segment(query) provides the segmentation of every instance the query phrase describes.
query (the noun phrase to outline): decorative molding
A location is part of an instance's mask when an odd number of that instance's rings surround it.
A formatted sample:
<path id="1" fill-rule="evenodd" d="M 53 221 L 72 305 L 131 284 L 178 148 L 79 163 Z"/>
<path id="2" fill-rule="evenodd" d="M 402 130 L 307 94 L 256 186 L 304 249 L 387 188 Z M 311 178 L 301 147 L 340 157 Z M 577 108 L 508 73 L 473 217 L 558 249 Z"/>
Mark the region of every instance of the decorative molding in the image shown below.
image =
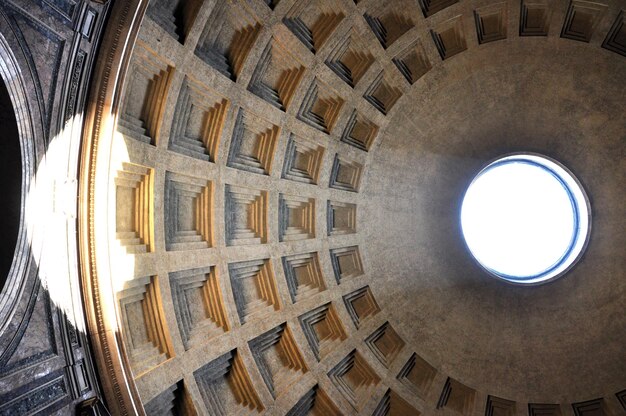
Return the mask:
<path id="1" fill-rule="evenodd" d="M 67 100 L 66 103 L 64 119 L 66 122 L 74 116 L 77 107 L 80 82 L 82 78 L 85 65 L 85 60 L 87 56 L 85 52 L 78 50 L 72 71 L 72 72 Z"/>
<path id="2" fill-rule="evenodd" d="M 449 377 L 448 377 L 444 386 L 437 405 L 437 409 L 450 409 L 460 414 L 467 416 L 471 415 L 473 409 L 476 396 L 476 391 L 473 389 Z"/>
<path id="3" fill-rule="evenodd" d="M 129 163 L 123 163 L 122 170 L 118 171 L 115 179 L 116 191 L 116 238 L 128 253 L 137 254 L 151 252 L 154 248 L 154 234 L 152 222 L 153 210 L 153 192 L 154 170 L 150 168 Z"/>
<path id="4" fill-rule="evenodd" d="M 325 147 L 311 143 L 291 133 L 286 148 L 282 174 L 282 178 L 309 184 L 317 184 L 322 165 Z"/>
<path id="5" fill-rule="evenodd" d="M 610 415 L 605 402 L 603 398 L 596 399 L 590 400 L 584 402 L 572 403 L 572 406 L 575 416 L 583 416 Z"/>
<path id="6" fill-rule="evenodd" d="M 398 100 L 402 95 L 402 91 L 398 88 L 392 85 L 385 77 L 384 72 L 381 72 L 375 79 L 365 92 L 363 97 L 375 108 L 384 115 L 387 115 Z"/>
<path id="7" fill-rule="evenodd" d="M 619 402 L 625 411 L 626 411 L 626 389 L 615 394 Z"/>
<path id="8" fill-rule="evenodd" d="M 621 55 L 626 56 L 626 11 L 622 9 L 616 18 L 603 43 L 602 47 L 608 50 L 612 51 Z"/>
<path id="9" fill-rule="evenodd" d="M 225 212 L 229 214 L 225 217 L 225 234 L 227 246 L 238 245 L 246 245 L 263 244 L 267 243 L 268 235 L 268 222 L 267 218 L 268 204 L 268 191 L 263 191 L 226 184 L 225 189 Z"/>
<path id="10" fill-rule="evenodd" d="M 0 357 L 0 378 L 4 378 L 24 369 L 58 356 L 57 338 L 55 332 L 55 324 L 53 320 L 53 311 L 49 296 L 48 291 L 43 288 L 40 281 L 36 281 L 31 292 L 26 294 L 26 304 L 24 305 L 23 316 L 19 323 L 14 330 L 10 342 Z M 19 349 L 20 345 L 23 340 L 28 341 L 27 333 L 31 325 L 37 331 L 37 335 L 31 335 L 37 337 L 41 343 L 37 352 L 17 359 L 12 359 L 14 355 Z M 45 332 L 42 334 L 42 328 Z M 45 338 L 41 335 L 45 334 Z"/>
<path id="11" fill-rule="evenodd" d="M 481 7 L 474 10 L 474 17 L 478 39 L 478 43 L 481 44 L 506 39 L 507 35 L 508 16 L 507 7 L 507 3 L 498 3 L 492 5 Z"/>
<path id="12" fill-rule="evenodd" d="M 120 318 L 124 323 L 121 331 L 124 340 L 128 358 L 131 363 L 135 379 L 174 356 L 169 333 L 163 313 L 163 309 L 158 279 L 155 275 L 141 278 L 135 278 L 125 283 L 123 289 L 117 293 L 120 311 Z"/>
<path id="13" fill-rule="evenodd" d="M 422 11 L 425 17 L 427 18 L 438 12 L 459 2 L 459 0 L 418 0 Z"/>
<path id="14" fill-rule="evenodd" d="M 118 130 L 123 134 L 145 143 L 155 145 L 160 133 L 160 127 L 174 68 L 153 52 L 142 42 L 138 41 L 134 48 L 131 65 L 126 75 L 128 79 L 124 89 L 124 99 L 118 122 Z"/>
<path id="15" fill-rule="evenodd" d="M 400 337 L 388 322 L 385 322 L 382 326 L 377 329 L 363 341 L 365 345 L 367 345 L 372 352 L 381 363 L 388 369 L 406 344 L 404 340 Z"/>
<path id="16" fill-rule="evenodd" d="M 342 416 L 343 414 L 338 410 L 336 406 L 324 391 L 317 384 L 303 396 L 298 401 L 286 415 L 287 416 L 306 416 L 310 415 L 337 416 Z"/>
<path id="17" fill-rule="evenodd" d="M 248 90 L 252 92 L 272 105 L 284 111 L 289 108 L 296 90 L 299 85 L 305 71 L 304 66 L 288 51 L 276 39 L 271 39 L 269 44 L 266 47 L 253 74 L 249 85 Z"/>
<path id="18" fill-rule="evenodd" d="M 545 404 L 529 403 L 528 408 L 529 416 L 561 416 L 562 414 L 559 404 Z"/>
<path id="19" fill-rule="evenodd" d="M 280 310 L 281 304 L 270 259 L 261 259 L 228 264 L 228 268 L 231 284 L 232 291 L 240 322 L 242 325 L 253 318 L 259 319 L 274 311 Z"/>
<path id="20" fill-rule="evenodd" d="M 394 391 L 389 388 L 371 416 L 420 416 L 421 413 L 418 411 Z"/>
<path id="21" fill-rule="evenodd" d="M 547 0 L 522 0 L 520 5 L 521 9 L 520 13 L 519 32 L 519 36 L 548 36 L 552 11 L 551 3 Z"/>
<path id="22" fill-rule="evenodd" d="M 329 236 L 332 236 L 356 233 L 357 212 L 357 208 L 356 204 L 333 201 L 329 200 L 327 203 L 327 232 Z"/>
<path id="23" fill-rule="evenodd" d="M 303 101 L 297 115 L 298 119 L 315 128 L 328 134 L 332 132 L 345 101 L 340 94 L 321 82 L 315 78 L 306 93 Z"/>
<path id="24" fill-rule="evenodd" d="M 321 49 L 345 16 L 338 3 L 332 0 L 297 0 L 283 19 L 283 23 L 294 35 L 299 40 L 312 52 L 315 53 Z"/>
<path id="25" fill-rule="evenodd" d="M 368 70 L 375 60 L 373 56 L 354 33 L 348 33 L 339 44 L 335 46 L 329 57 L 325 61 L 326 65 L 340 78 L 352 88 L 358 83 Z"/>
<path id="26" fill-rule="evenodd" d="M 322 274 L 317 252 L 312 253 L 299 254 L 282 257 L 283 267 L 291 300 L 294 303 L 312 296 L 327 289 Z"/>
<path id="27" fill-rule="evenodd" d="M 364 357 L 356 350 L 353 350 L 333 368 L 327 373 L 331 381 L 344 397 L 357 412 L 362 410 L 371 396 L 372 390 L 381 382 L 380 378 L 366 361 Z"/>
<path id="28" fill-rule="evenodd" d="M 237 115 L 232 137 L 227 164 L 230 167 L 264 175 L 270 175 L 272 168 L 274 155 L 280 132 L 280 128 L 272 123 L 240 107 Z"/>
<path id="29" fill-rule="evenodd" d="M 438 25 L 435 29 L 431 29 L 431 35 L 437 49 L 442 60 L 448 59 L 466 50 L 467 50 L 467 43 L 463 27 L 463 23 L 462 16 L 460 15 Z"/>
<path id="30" fill-rule="evenodd" d="M 379 126 L 368 120 L 359 113 L 355 109 L 350 116 L 341 137 L 341 141 L 350 145 L 356 148 L 368 152 L 379 133 Z"/>
<path id="31" fill-rule="evenodd" d="M 97 259 L 108 254 L 96 250 L 98 222 L 102 221 L 98 207 L 96 184 L 103 179 L 98 168 L 114 133 L 109 124 L 115 117 L 121 99 L 119 86 L 123 83 L 132 51 L 130 47 L 136 38 L 148 2 L 141 0 L 130 0 L 116 3 L 111 7 L 107 25 L 100 48 L 100 59 L 96 65 L 93 77 L 91 99 L 86 108 L 84 125 L 79 198 L 79 241 L 83 299 L 87 318 L 87 324 L 104 394 L 112 414 L 144 414 L 140 399 L 121 340 L 114 335 L 116 323 L 109 318 L 115 309 L 115 300 L 107 270 L 100 269 Z"/>
<path id="32" fill-rule="evenodd" d="M 485 416 L 516 416 L 516 403 L 513 401 L 500 398 L 495 396 L 489 395 L 487 399 L 486 407 L 485 412 Z"/>
<path id="33" fill-rule="evenodd" d="M 250 8 L 243 6 L 241 0 L 219 1 L 207 20 L 195 52 L 198 57 L 217 71 L 232 81 L 236 81 L 248 56 L 254 45 L 261 30 L 261 26 L 257 17 L 251 13 Z"/>
<path id="34" fill-rule="evenodd" d="M 392 60 L 398 69 L 408 82 L 412 85 L 429 71 L 432 67 L 432 66 L 428 59 L 422 42 L 418 38 L 412 45 L 401 52 L 395 57 Z"/>
<path id="35" fill-rule="evenodd" d="M 230 403 L 239 410 L 237 414 L 259 413 L 263 411 L 264 407 L 250 379 L 246 369 L 237 350 L 233 350 L 207 363 L 193 373 L 208 415 L 214 416 L 229 416 L 234 409 L 225 407 L 225 403 Z"/>
<path id="36" fill-rule="evenodd" d="M 80 8 L 76 0 L 40 0 L 43 4 L 47 10 L 52 12 L 52 15 L 55 15 L 69 25 L 74 21 Z"/>
<path id="37" fill-rule="evenodd" d="M 183 82 L 178 98 L 173 121 L 168 145 L 170 150 L 195 158 L 212 162 L 216 161 L 219 146 L 224 128 L 227 113 L 230 106 L 230 101 L 187 76 Z"/>
<path id="38" fill-rule="evenodd" d="M 69 391 L 63 369 L 48 374 L 23 386 L 15 391 L 10 391 L 8 395 L 0 396 L 0 414 L 10 416 L 8 415 L 44 414 L 51 414 L 70 403 Z"/>
<path id="39" fill-rule="evenodd" d="M 433 381 L 437 373 L 436 369 L 426 361 L 415 353 L 414 352 L 397 376 L 397 379 L 416 393 L 420 398 L 425 399 L 427 396 Z"/>
<path id="40" fill-rule="evenodd" d="M 274 398 L 290 389 L 298 378 L 307 372 L 307 367 L 304 361 L 287 324 L 284 323 L 250 340 L 248 344 L 261 375 L 270 392 Z"/>
<path id="41" fill-rule="evenodd" d="M 152 0 L 147 10 L 147 14 L 172 37 L 182 44 L 185 42 L 185 39 L 195 20 L 198 10 L 202 4 L 201 0 L 187 0 L 183 2 L 174 2 L 167 0 Z"/>
<path id="42" fill-rule="evenodd" d="M 330 249 L 331 262 L 337 284 L 341 284 L 342 280 L 358 277 L 364 274 L 364 271 L 360 255 L 358 246 L 349 246 L 351 247 L 346 247 Z"/>
<path id="43" fill-rule="evenodd" d="M 147 415 L 166 415 L 189 416 L 196 416 L 196 411 L 193 406 L 193 403 L 186 390 L 182 380 L 168 388 L 162 392 L 156 397 L 145 404 L 145 411 Z"/>
<path id="44" fill-rule="evenodd" d="M 384 49 L 388 49 L 392 45 L 401 37 L 410 30 L 414 28 L 415 24 L 412 18 L 406 14 L 406 10 L 399 6 L 397 1 L 390 1 L 386 3 L 384 10 L 375 14 L 364 13 L 364 18 L 372 31 Z"/>
<path id="45" fill-rule="evenodd" d="M 279 198 L 278 214 L 279 240 L 281 242 L 315 238 L 315 199 L 280 193 Z"/>
<path id="46" fill-rule="evenodd" d="M 333 351 L 339 346 L 341 342 L 347 339 L 347 335 L 339 317 L 332 303 L 330 302 L 309 311 L 299 317 L 300 324 L 311 349 L 318 361 Z"/>
<path id="47" fill-rule="evenodd" d="M 332 188 L 352 192 L 358 192 L 360 184 L 361 176 L 363 169 L 363 165 L 357 162 L 348 160 L 340 156 L 336 153 L 331 171 L 329 187 Z"/>
<path id="48" fill-rule="evenodd" d="M 380 312 L 381 310 L 373 296 L 373 295 L 369 286 L 365 286 L 347 294 L 342 297 L 347 310 L 356 328 L 359 329 L 363 322 Z"/>
<path id="49" fill-rule="evenodd" d="M 169 171 L 165 175 L 164 216 L 166 250 L 191 250 L 207 248 L 214 246 L 213 231 L 213 183 L 204 179 L 177 174 Z"/>
<path id="50" fill-rule="evenodd" d="M 215 266 L 211 266 L 206 268 L 181 271 L 169 273 L 170 285 L 178 326 L 185 349 L 189 349 L 197 343 L 203 343 L 225 333 L 230 329 L 222 296 Z"/>
<path id="51" fill-rule="evenodd" d="M 608 7 L 604 4 L 582 0 L 571 0 L 567 11 L 561 32 L 560 37 L 589 43 L 596 29 L 597 26 L 603 17 Z"/>

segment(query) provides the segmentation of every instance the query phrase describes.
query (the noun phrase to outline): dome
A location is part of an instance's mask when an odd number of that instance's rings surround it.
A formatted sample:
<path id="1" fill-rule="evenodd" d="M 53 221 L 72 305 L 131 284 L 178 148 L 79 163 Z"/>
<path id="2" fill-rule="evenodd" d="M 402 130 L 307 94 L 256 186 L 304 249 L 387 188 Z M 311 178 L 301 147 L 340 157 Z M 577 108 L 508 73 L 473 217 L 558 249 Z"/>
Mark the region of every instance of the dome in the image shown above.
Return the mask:
<path id="1" fill-rule="evenodd" d="M 48 301 L 51 329 L 68 319 L 57 351 L 79 351 L 67 362 L 83 362 L 86 388 L 46 406 L 45 414 L 91 400 L 89 407 L 105 406 L 113 414 L 275 414 L 275 415 L 617 415 L 626 411 L 624 246 L 626 125 L 625 5 L 622 1 L 202 0 L 109 1 L 106 5 L 50 7 L 75 19 L 77 52 L 66 52 L 75 68 L 81 50 L 89 51 L 78 71 L 74 115 L 64 119 L 56 138 L 34 147 L 40 151 L 36 184 L 44 183 L 51 169 L 61 172 L 51 197 L 51 218 L 65 216 L 61 229 L 52 227 L 46 216 L 25 231 L 35 242 L 45 226 L 69 242 L 62 250 L 32 244 L 36 267 L 48 271 L 53 252 L 68 271 L 68 292 L 76 299 L 66 308 L 61 307 L 64 292 L 43 276 L 21 291 Z M 511 284 L 511 275 L 486 266 L 476 254 L 460 221 L 464 198 L 495 160 L 543 160 L 558 187 L 549 190 L 552 209 L 559 197 L 572 217 L 564 220 L 566 248 L 529 280 L 543 284 Z M 0 414 L 36 412 L 25 392 L 28 367 L 2 364 L 4 347 L 18 326 L 0 302 Z M 15 301 L 31 306 L 32 322 L 21 331 L 35 339 L 47 312 L 36 312 L 45 302 Z M 29 364 L 49 386 L 55 372 Z M 63 387 L 80 386 L 82 377 L 62 375 Z M 67 153 L 54 153 L 67 131 Z M 18 293 L 10 277 L 2 294 Z M 60 194 L 79 198 L 59 206 Z M 72 88 L 60 88 L 62 97 L 72 96 Z"/>

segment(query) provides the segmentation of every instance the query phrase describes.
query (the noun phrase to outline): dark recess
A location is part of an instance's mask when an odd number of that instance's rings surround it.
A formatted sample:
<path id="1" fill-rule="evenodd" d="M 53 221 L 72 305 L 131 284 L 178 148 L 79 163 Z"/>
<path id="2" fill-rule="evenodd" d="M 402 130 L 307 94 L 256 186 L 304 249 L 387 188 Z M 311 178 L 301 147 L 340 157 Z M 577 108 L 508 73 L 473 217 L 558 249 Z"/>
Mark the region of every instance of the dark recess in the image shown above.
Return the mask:
<path id="1" fill-rule="evenodd" d="M 0 203 L 0 291 L 4 287 L 13 259 L 20 221 L 21 189 L 22 182 L 21 175 L 21 154 L 18 129 L 14 111 L 9 94 L 4 81 L 0 78 L 0 130 L 3 134 L 0 134 L 0 184 L 2 191 L 2 197 Z"/>

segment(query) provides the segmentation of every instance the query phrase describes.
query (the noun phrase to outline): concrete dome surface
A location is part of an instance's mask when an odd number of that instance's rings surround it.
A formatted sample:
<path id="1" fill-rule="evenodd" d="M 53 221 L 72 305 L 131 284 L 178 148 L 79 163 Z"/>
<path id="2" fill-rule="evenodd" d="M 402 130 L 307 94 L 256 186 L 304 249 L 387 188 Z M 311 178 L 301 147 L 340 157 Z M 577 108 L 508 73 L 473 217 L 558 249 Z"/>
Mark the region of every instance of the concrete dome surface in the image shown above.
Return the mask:
<path id="1" fill-rule="evenodd" d="M 625 201 L 626 167 L 626 3 L 622 0 L 583 1 L 477 0 L 211 0 L 45 1 L 28 13 L 18 0 L 0 6 L 0 71 L 17 115 L 24 167 L 22 239 L 0 299 L 0 414 L 60 414 L 295 415 L 617 415 L 626 413 Z M 495 279 L 473 259 L 463 239 L 459 215 L 463 197 L 474 176 L 491 160 L 518 152 L 545 155 L 571 170 L 589 198 L 592 228 L 580 259 L 559 278 L 541 285 L 519 286 Z"/>

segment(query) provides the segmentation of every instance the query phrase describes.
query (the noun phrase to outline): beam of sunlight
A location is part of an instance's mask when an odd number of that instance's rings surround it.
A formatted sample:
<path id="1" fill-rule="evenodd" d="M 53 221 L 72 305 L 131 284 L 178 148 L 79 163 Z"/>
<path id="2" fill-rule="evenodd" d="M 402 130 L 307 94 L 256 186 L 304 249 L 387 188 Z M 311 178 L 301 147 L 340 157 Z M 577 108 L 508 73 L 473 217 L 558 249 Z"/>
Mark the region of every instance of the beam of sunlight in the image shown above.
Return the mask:
<path id="1" fill-rule="evenodd" d="M 78 270 L 76 217 L 77 203 L 76 158 L 78 154 L 82 115 L 75 115 L 51 141 L 45 154 L 42 159 L 32 180 L 26 197 L 25 218 L 28 238 L 33 257 L 38 265 L 41 284 L 49 293 L 51 299 L 65 314 L 73 326 L 80 331 L 85 331 L 83 318 L 73 315 L 82 311 L 82 303 L 80 293 Z"/>
<path id="2" fill-rule="evenodd" d="M 33 256 L 38 266 L 41 283 L 56 306 L 62 310 L 75 328 L 85 333 L 84 320 L 73 315 L 82 310 L 78 271 L 76 217 L 78 192 L 75 169 L 82 124 L 82 115 L 75 115 L 51 141 L 27 192 L 25 216 L 27 233 Z M 126 281 L 132 279 L 134 271 L 134 255 L 127 253 L 115 237 L 115 194 L 114 175 L 124 162 L 129 162 L 129 157 L 123 137 L 117 132 L 113 138 L 110 151 L 110 159 L 98 165 L 98 178 L 103 179 L 106 185 L 97 187 L 100 194 L 94 197 L 102 209 L 99 221 L 96 225 L 96 232 L 99 237 L 96 242 L 96 252 L 101 253 L 99 266 L 99 280 L 102 285 L 110 284 L 111 299 L 115 299 L 115 293 L 121 289 Z M 115 305 L 104 306 L 108 328 L 117 328 Z"/>
<path id="3" fill-rule="evenodd" d="M 124 284 L 134 277 L 135 255 L 127 252 L 120 242 L 116 237 L 116 194 L 115 177 L 117 172 L 123 169 L 123 163 L 129 162 L 130 160 L 124 138 L 122 134 L 116 131 L 112 143 L 110 165 L 108 170 L 109 180 L 108 214 L 107 229 L 108 238 L 107 241 L 109 253 L 109 265 L 114 294 L 123 289 Z"/>
<path id="4" fill-rule="evenodd" d="M 135 263 L 134 255 L 127 253 L 125 249 L 116 238 L 116 194 L 115 177 L 118 170 L 130 159 L 124 138 L 115 128 L 115 118 L 112 116 L 108 118 L 101 137 L 112 138 L 106 142 L 108 148 L 99 150 L 96 165 L 94 193 L 93 197 L 95 222 L 94 226 L 96 261 L 99 282 L 101 289 L 102 299 L 102 312 L 106 327 L 116 332 L 119 328 L 117 316 L 116 293 L 122 289 L 125 282 L 133 279 Z"/>

